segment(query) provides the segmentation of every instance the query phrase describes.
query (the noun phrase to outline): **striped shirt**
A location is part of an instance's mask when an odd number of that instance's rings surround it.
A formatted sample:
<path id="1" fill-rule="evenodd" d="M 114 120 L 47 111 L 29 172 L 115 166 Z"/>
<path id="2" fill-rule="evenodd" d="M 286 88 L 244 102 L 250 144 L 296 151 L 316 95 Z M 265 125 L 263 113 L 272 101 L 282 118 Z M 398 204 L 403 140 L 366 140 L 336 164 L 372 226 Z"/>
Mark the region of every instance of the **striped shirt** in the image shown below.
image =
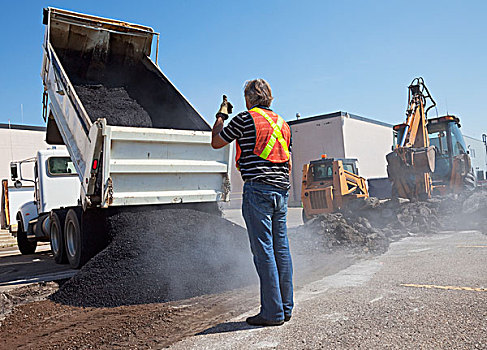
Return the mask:
<path id="1" fill-rule="evenodd" d="M 249 180 L 266 183 L 286 190 L 290 188 L 289 175 L 289 162 L 279 163 L 274 163 L 260 157 L 253 152 L 256 141 L 256 131 L 253 119 L 251 115 L 248 111 L 244 111 L 235 116 L 229 123 L 220 133 L 221 138 L 229 143 L 235 140 L 239 145 L 241 149 L 241 154 L 239 163 L 241 175 L 244 182 Z M 265 110 L 271 110 L 267 107 L 257 106 Z M 291 143 L 288 150 L 291 152 Z"/>

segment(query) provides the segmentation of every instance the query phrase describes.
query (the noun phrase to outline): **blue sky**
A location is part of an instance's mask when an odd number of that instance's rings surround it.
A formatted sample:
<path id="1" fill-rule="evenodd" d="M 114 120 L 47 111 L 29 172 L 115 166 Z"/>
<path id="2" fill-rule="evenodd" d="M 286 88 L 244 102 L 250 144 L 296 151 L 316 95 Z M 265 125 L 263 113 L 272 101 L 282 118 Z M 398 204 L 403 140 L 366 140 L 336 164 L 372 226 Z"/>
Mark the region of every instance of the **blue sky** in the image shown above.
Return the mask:
<path id="1" fill-rule="evenodd" d="M 227 94 L 238 111 L 244 108 L 242 89 L 246 80 L 262 76 L 270 82 L 275 96 L 274 109 L 287 120 L 294 119 L 297 111 L 304 117 L 341 110 L 393 124 L 403 122 L 407 101 L 407 87 L 414 77 L 423 76 L 430 91 L 437 102 L 440 115 L 449 112 L 461 117 L 463 133 L 478 138 L 487 131 L 486 109 L 487 91 L 487 1 L 253 1 L 180 0 L 96 1 L 40 1 L 20 0 L 3 2 L 0 16 L 3 30 L 0 61 L 0 123 L 22 123 L 21 104 L 24 124 L 43 125 L 41 114 L 42 86 L 40 76 L 42 57 L 41 45 L 43 37 L 42 8 L 51 6 L 148 25 L 161 33 L 159 64 L 165 73 L 204 117 L 212 124 L 223 93 Z"/>

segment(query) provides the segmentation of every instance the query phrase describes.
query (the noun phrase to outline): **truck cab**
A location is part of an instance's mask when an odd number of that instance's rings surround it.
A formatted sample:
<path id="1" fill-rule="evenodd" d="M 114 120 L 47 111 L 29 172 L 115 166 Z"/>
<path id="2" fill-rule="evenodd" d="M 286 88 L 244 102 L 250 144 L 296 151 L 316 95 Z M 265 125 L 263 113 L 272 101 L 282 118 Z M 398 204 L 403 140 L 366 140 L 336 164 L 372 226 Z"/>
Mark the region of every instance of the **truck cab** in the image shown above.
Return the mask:
<path id="1" fill-rule="evenodd" d="M 10 167 L 12 180 L 15 181 L 16 188 L 22 186 L 23 181 L 34 182 L 34 196 L 33 200 L 25 203 L 20 207 L 16 217 L 18 225 L 17 232 L 17 240 L 19 248 L 22 254 L 31 254 L 35 252 L 38 241 L 50 241 L 50 212 L 54 209 L 78 205 L 80 194 L 80 183 L 73 163 L 66 149 L 64 148 L 54 148 L 38 151 L 35 157 L 25 160 L 12 162 Z M 22 167 L 27 163 L 34 163 L 34 179 L 27 179 L 22 177 Z"/>

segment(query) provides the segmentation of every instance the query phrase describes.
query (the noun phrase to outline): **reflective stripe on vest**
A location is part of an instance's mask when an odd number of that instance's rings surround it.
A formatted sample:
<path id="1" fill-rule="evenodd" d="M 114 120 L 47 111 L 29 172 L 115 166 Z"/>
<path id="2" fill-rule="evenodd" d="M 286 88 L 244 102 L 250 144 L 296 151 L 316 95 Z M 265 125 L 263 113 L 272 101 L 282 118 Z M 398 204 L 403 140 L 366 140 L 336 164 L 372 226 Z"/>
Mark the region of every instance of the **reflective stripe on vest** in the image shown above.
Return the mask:
<path id="1" fill-rule="evenodd" d="M 278 115 L 277 123 L 274 122 L 270 116 L 265 113 L 262 109 L 256 107 L 250 110 L 258 113 L 266 119 L 274 130 L 269 140 L 261 154 L 259 156 L 264 159 L 267 159 L 275 145 L 277 139 L 281 145 L 286 155 L 289 160 L 289 151 L 287 143 L 283 136 L 281 132 L 282 127 L 284 123 L 284 119 Z"/>

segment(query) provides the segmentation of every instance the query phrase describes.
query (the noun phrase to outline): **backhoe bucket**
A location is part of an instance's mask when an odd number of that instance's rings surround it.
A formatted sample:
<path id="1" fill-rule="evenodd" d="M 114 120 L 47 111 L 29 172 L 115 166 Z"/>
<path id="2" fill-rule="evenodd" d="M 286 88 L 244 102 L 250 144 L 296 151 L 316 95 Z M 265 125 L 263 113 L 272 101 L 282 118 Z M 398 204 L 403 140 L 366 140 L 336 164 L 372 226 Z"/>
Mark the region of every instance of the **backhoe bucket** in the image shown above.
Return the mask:
<path id="1" fill-rule="evenodd" d="M 393 183 L 393 195 L 403 198 L 415 199 L 422 198 L 429 198 L 431 194 L 430 189 L 430 174 L 435 170 L 435 150 L 433 146 L 422 148 L 404 148 L 398 147 L 393 152 L 389 153 L 386 157 L 388 163 L 387 168 L 389 178 Z"/>
<path id="2" fill-rule="evenodd" d="M 415 173 L 430 173 L 434 172 L 435 168 L 435 146 L 428 146 L 430 147 L 411 149 L 412 153 L 411 152 L 412 166 Z"/>

